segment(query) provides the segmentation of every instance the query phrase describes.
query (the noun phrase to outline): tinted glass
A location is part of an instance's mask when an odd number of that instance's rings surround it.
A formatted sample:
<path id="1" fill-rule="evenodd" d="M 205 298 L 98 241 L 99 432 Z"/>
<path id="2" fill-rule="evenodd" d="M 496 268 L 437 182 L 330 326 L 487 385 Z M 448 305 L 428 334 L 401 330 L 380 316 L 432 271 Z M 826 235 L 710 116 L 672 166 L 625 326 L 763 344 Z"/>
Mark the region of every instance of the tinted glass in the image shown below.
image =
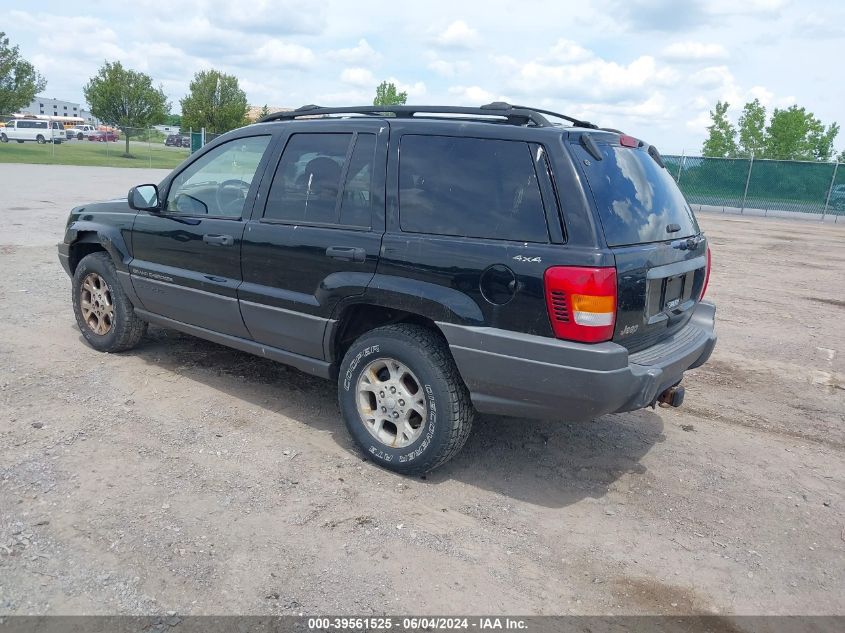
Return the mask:
<path id="1" fill-rule="evenodd" d="M 540 192 L 529 147 L 523 142 L 484 139 L 407 135 L 402 137 L 400 151 L 400 224 L 403 231 L 432 234 L 538 242 L 548 242 L 548 232 Z"/>
<path id="2" fill-rule="evenodd" d="M 575 150 L 590 163 L 584 168 L 597 205 L 608 245 L 614 246 L 662 241 L 692 236 L 700 232 L 695 218 L 685 199 L 668 171 L 660 166 L 645 150 L 608 145 L 599 145 L 604 159 L 595 161 L 577 145 Z M 670 233 L 666 228 L 672 223 L 681 229 Z"/>
<path id="3" fill-rule="evenodd" d="M 262 157 L 270 141 L 271 136 L 257 136 L 232 140 L 208 152 L 185 169 L 173 180 L 167 199 L 167 212 L 194 215 L 205 215 L 241 218 L 250 187 Z"/>
<path id="4" fill-rule="evenodd" d="M 376 138 L 375 134 L 359 134 L 356 139 L 345 184 L 341 205 L 339 224 L 367 228 L 371 227 L 372 195 L 372 181 Z"/>
<path id="5" fill-rule="evenodd" d="M 296 134 L 291 137 L 286 146 L 272 182 L 264 215 L 264 219 L 306 223 L 331 224 L 338 222 L 338 199 L 341 177 L 352 137 L 351 134 Z"/>

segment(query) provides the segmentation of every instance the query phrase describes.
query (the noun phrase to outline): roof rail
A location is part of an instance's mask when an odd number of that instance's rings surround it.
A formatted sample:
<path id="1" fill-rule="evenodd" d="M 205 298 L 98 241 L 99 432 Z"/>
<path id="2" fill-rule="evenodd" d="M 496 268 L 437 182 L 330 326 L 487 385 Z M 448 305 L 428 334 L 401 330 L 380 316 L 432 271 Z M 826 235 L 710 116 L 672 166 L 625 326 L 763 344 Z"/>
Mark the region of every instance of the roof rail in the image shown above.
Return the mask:
<path id="1" fill-rule="evenodd" d="M 391 114 L 398 118 L 411 118 L 419 114 L 427 115 L 452 114 L 489 118 L 496 117 L 509 124 L 516 125 L 531 125 L 537 127 L 548 127 L 553 126 L 543 114 L 561 118 L 581 127 L 596 128 L 594 124 L 557 113 L 523 106 L 516 106 L 503 102 L 495 102 L 478 107 L 448 106 L 420 106 L 398 105 L 323 107 L 312 104 L 302 106 L 294 110 L 272 113 L 262 118 L 259 122 L 266 122 L 286 120 L 293 120 L 304 117 L 347 114 L 378 115 Z"/>

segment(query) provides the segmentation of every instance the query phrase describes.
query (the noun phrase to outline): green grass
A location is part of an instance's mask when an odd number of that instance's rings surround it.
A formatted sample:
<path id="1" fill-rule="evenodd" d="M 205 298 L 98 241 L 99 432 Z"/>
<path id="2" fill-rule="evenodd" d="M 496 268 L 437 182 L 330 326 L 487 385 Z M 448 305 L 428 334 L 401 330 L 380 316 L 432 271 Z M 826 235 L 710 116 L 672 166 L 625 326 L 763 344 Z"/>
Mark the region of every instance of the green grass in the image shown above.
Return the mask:
<path id="1" fill-rule="evenodd" d="M 12 141 L 0 144 L 0 163 L 22 163 L 90 166 L 100 166 L 172 169 L 181 163 L 188 155 L 188 149 L 167 147 L 160 143 L 149 144 L 130 140 L 130 158 L 124 157 L 125 142 L 122 138 L 119 142 L 67 141 L 57 145 L 48 144 L 40 145 L 34 142 L 19 143 Z"/>

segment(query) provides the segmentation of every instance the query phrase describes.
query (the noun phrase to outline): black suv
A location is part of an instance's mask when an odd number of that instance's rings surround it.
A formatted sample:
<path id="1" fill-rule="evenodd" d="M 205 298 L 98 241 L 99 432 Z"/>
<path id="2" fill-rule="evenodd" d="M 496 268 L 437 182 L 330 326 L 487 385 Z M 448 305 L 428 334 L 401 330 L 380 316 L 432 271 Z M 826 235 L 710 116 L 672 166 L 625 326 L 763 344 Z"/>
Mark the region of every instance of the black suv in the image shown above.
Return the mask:
<path id="1" fill-rule="evenodd" d="M 497 103 L 478 108 L 432 107 L 299 108 L 223 135 L 190 157 L 159 184 L 133 187 L 127 200 L 85 205 L 72 210 L 58 257 L 73 281 L 72 298 L 78 326 L 92 347 L 109 353 L 137 345 L 149 322 L 276 360 L 337 382 L 340 408 L 351 435 L 375 463 L 402 473 L 423 473 L 445 462 L 462 448 L 476 412 L 585 421 L 603 414 L 682 402 L 682 372 L 706 362 L 715 344 L 713 304 L 703 302 L 710 269 L 709 248 L 693 214 L 654 147 L 625 134 L 544 110 Z M 573 125 L 550 123 L 555 116 Z"/>

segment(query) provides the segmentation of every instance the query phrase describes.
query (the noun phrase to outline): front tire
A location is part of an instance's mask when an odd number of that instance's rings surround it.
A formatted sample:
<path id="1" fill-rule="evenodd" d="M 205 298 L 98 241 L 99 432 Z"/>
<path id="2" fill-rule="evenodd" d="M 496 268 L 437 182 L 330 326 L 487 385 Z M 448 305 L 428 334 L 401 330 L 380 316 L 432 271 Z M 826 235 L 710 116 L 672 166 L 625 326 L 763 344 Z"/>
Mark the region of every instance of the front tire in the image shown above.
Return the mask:
<path id="1" fill-rule="evenodd" d="M 0 134 L 0 141 L 3 143 L 7 143 L 9 139 L 8 138 L 6 134 L 2 134 L 1 136 Z"/>
<path id="2" fill-rule="evenodd" d="M 98 252 L 87 255 L 79 262 L 73 276 L 72 287 L 72 296 L 74 313 L 78 326 L 87 342 L 96 350 L 104 352 L 116 352 L 128 350 L 136 346 L 146 331 L 147 323 L 136 315 L 132 304 L 119 282 L 114 264 L 108 253 Z"/>
<path id="3" fill-rule="evenodd" d="M 465 443 L 471 429 L 474 413 L 469 395 L 446 344 L 438 334 L 418 325 L 399 324 L 377 328 L 363 335 L 350 346 L 341 365 L 338 385 L 339 403 L 347 428 L 355 441 L 368 457 L 381 466 L 402 474 L 416 475 L 425 473 L 441 465 L 458 453 Z"/>
<path id="4" fill-rule="evenodd" d="M 38 135 L 36 139 L 37 143 L 40 144 L 45 144 L 46 142 L 46 140 L 44 136 L 40 135 Z"/>

